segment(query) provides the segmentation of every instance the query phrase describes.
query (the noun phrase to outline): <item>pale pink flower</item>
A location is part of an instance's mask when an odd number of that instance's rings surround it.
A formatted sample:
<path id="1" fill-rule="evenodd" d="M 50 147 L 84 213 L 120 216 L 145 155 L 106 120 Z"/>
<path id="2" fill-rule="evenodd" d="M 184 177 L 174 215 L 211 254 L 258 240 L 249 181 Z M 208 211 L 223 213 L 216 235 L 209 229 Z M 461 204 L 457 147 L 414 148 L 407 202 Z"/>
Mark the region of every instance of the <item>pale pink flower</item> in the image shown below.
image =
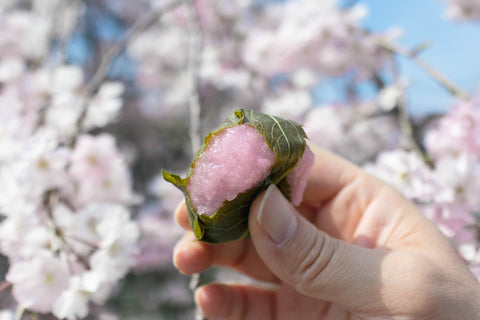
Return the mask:
<path id="1" fill-rule="evenodd" d="M 81 113 L 84 102 L 83 97 L 73 92 L 66 91 L 64 92 L 57 93 L 52 97 L 51 104 L 46 112 L 45 121 L 49 127 L 55 128 L 59 134 L 64 140 L 76 133 L 78 119 Z"/>
<path id="2" fill-rule="evenodd" d="M 124 89 L 123 84 L 116 82 L 106 82 L 100 87 L 98 93 L 90 100 L 84 125 L 86 128 L 103 127 L 116 118 L 122 106 L 122 96 Z"/>
<path id="3" fill-rule="evenodd" d="M 435 164 L 435 177 L 439 184 L 441 189 L 435 195 L 435 201 L 445 203 L 458 203 L 473 211 L 480 211 L 480 199 L 479 195 L 480 189 L 480 161 L 467 154 L 462 154 L 457 157 L 443 157 Z"/>
<path id="4" fill-rule="evenodd" d="M 307 114 L 305 120 L 303 121 L 307 135 L 312 142 L 317 145 L 328 149 L 333 150 L 341 140 L 345 133 L 345 129 L 344 128 L 346 121 L 342 107 L 333 105 L 326 106 L 320 106 L 313 109 Z"/>
<path id="5" fill-rule="evenodd" d="M 34 205 L 24 204 L 23 208 L 17 207 L 19 210 L 15 210 L 12 215 L 0 222 L 0 251 L 13 259 L 29 259 L 36 254 L 39 250 L 47 249 L 50 243 L 50 234 L 45 225 L 32 213 Z"/>
<path id="6" fill-rule="evenodd" d="M 128 210 L 124 207 L 119 205 L 112 205 L 108 206 L 105 206 L 106 213 L 103 219 L 98 224 L 96 229 L 101 239 L 99 248 L 112 249 L 110 252 L 113 256 L 119 252 L 117 249 L 121 246 L 129 247 L 131 246 L 135 246 L 139 236 L 139 230 L 137 225 L 132 221 L 130 219 Z"/>
<path id="7" fill-rule="evenodd" d="M 176 187 L 172 184 L 168 182 L 164 179 L 162 174 L 159 174 L 151 181 L 148 187 L 148 191 L 150 195 L 154 197 L 159 199 L 160 207 L 157 213 L 161 212 L 165 212 L 169 214 L 173 212 L 180 202 L 180 201 L 184 199 L 183 193 Z"/>
<path id="8" fill-rule="evenodd" d="M 434 127 L 427 132 L 425 142 L 429 154 L 436 158 L 440 158 L 446 155 L 456 156 L 462 153 L 469 153 L 480 159 L 480 139 L 477 138 L 480 136 L 480 101 L 478 98 L 471 101 L 465 101 L 459 102 L 453 107 L 451 111 L 441 118 Z"/>
<path id="9" fill-rule="evenodd" d="M 446 11 L 446 17 L 453 20 L 480 20 L 480 3 L 476 0 L 443 0 L 449 4 L 449 6 Z"/>
<path id="10" fill-rule="evenodd" d="M 375 157 L 384 150 L 390 150 L 398 145 L 398 123 L 393 117 L 387 116 L 366 117 L 360 112 L 353 112 L 350 108 L 345 127 L 346 133 L 342 136 L 340 141 L 335 150 L 338 153 L 349 160 L 359 164 L 363 164 Z"/>
<path id="11" fill-rule="evenodd" d="M 272 98 L 268 98 L 264 100 L 262 108 L 262 112 L 270 114 L 287 119 L 290 119 L 295 121 L 300 122 L 308 111 L 313 107 L 313 100 L 310 93 L 306 90 L 283 90 L 279 96 Z"/>
<path id="12" fill-rule="evenodd" d="M 469 243 L 463 243 L 458 246 L 458 250 L 464 260 L 468 262 L 469 264 L 480 267 L 480 246 L 471 242 L 467 242 Z"/>
<path id="13" fill-rule="evenodd" d="M 428 218 L 432 220 L 443 233 L 443 234 L 457 243 L 474 242 L 474 235 L 470 229 L 466 227 L 475 223 L 473 215 L 468 209 L 461 205 L 453 203 L 454 204 L 443 204 L 435 202 L 424 207 L 423 211 Z"/>
<path id="14" fill-rule="evenodd" d="M 295 87 L 306 90 L 310 89 L 316 84 L 317 80 L 317 76 L 315 72 L 309 69 L 300 69 L 295 71 L 292 75 L 292 76 L 291 80 Z"/>
<path id="15" fill-rule="evenodd" d="M 38 251 L 32 259 L 28 261 L 23 261 L 13 262 L 7 274 L 6 279 L 13 284 L 13 295 L 21 306 L 30 310 L 43 313 L 51 312 L 54 304 L 60 295 L 68 286 L 70 276 L 66 262 L 54 257 L 50 251 Z"/>
<path id="16" fill-rule="evenodd" d="M 14 314 L 15 313 L 11 310 L 0 310 L 0 320 L 13 320 L 15 319 Z"/>
<path id="17" fill-rule="evenodd" d="M 268 27 L 261 25 L 248 33 L 243 50 L 243 59 L 246 65 L 265 76 L 270 77 L 277 74 L 292 72 L 300 68 L 316 68 L 321 72 L 328 75 L 341 75 L 349 71 L 355 71 L 359 77 L 368 77 L 382 66 L 388 55 L 385 51 L 380 49 L 373 40 L 362 31 L 358 23 L 366 14 L 366 6 L 356 6 L 347 10 L 340 10 L 333 1 L 321 1 L 301 0 L 288 2 L 283 6 L 283 10 L 277 10 L 278 18 Z"/>
<path id="18" fill-rule="evenodd" d="M 55 316 L 61 319 L 75 320 L 79 318 L 83 318 L 87 316 L 89 310 L 88 305 L 90 292 L 85 289 L 84 285 L 80 276 L 73 276 L 70 280 L 68 288 L 62 293 L 56 301 L 53 307 L 52 311 Z"/>
<path id="19" fill-rule="evenodd" d="M 89 202 L 115 202 L 129 204 L 139 202 L 140 198 L 133 194 L 131 188 L 131 177 L 127 167 L 121 159 L 115 159 L 115 161 L 111 163 L 107 171 L 97 176 L 91 176 L 90 180 L 85 178 L 81 179 L 77 178 L 78 190 L 77 198 L 80 204 L 86 204 Z"/>
<path id="20" fill-rule="evenodd" d="M 0 30 L 2 30 L 0 37 L 0 57 L 5 56 L 19 56 L 33 61 L 42 57 L 46 52 L 48 41 L 48 20 L 39 17 L 33 13 L 26 11 L 14 10 L 7 13 L 0 13 Z"/>
<path id="21" fill-rule="evenodd" d="M 139 213 L 139 217 L 137 221 L 140 228 L 139 250 L 134 255 L 135 263 L 134 270 L 139 271 L 157 270 L 161 268 L 170 267 L 172 262 L 171 258 L 173 250 L 175 244 L 184 232 L 183 230 L 174 219 L 172 214 L 173 210 L 163 211 L 163 206 L 160 204 L 151 206 L 145 208 Z M 178 200 L 175 205 L 178 205 Z"/>
<path id="22" fill-rule="evenodd" d="M 380 91 L 378 97 L 378 104 L 381 109 L 386 111 L 390 111 L 397 106 L 401 99 L 404 94 L 407 83 L 406 81 L 399 81 L 391 85 L 387 86 Z"/>
<path id="23" fill-rule="evenodd" d="M 291 71 L 291 67 L 287 63 L 283 63 L 283 58 L 284 52 L 278 52 L 275 48 L 275 35 L 271 32 L 260 29 L 258 30 L 253 30 L 250 32 L 245 44 L 243 51 L 243 59 L 245 63 L 264 75 L 267 76 L 271 76 L 279 73 Z"/>
<path id="24" fill-rule="evenodd" d="M 56 68 L 53 72 L 51 76 L 50 90 L 52 94 L 57 94 L 69 92 L 77 92 L 81 89 L 84 84 L 84 78 L 82 69 L 78 66 L 70 65 L 63 65 Z"/>
<path id="25" fill-rule="evenodd" d="M 107 204 L 97 203 L 89 203 L 82 209 L 74 212 L 72 211 L 64 205 L 60 204 L 55 207 L 53 211 L 53 218 L 54 216 L 56 226 L 62 231 L 65 240 L 73 250 L 75 252 L 86 257 L 96 249 L 101 238 L 97 231 L 97 226 L 107 213 L 111 206 Z"/>
<path id="26" fill-rule="evenodd" d="M 93 179 L 94 180 L 102 180 L 103 177 L 109 176 L 110 168 L 114 162 L 118 161 L 119 154 L 116 145 L 114 137 L 107 134 L 102 134 L 97 136 L 87 135 L 82 135 L 78 137 L 71 159 L 71 166 L 69 171 L 72 176 L 80 181 Z"/>
<path id="27" fill-rule="evenodd" d="M 25 61 L 17 57 L 12 57 L 0 60 L 0 82 L 4 83 L 11 82 L 18 80 L 22 76 L 25 71 L 26 67 L 25 65 Z"/>
<path id="28" fill-rule="evenodd" d="M 128 270 L 134 263 L 133 255 L 136 251 L 139 235 L 139 229 L 136 223 L 130 220 L 128 211 L 124 207 L 111 205 L 107 212 L 108 212 L 98 224 L 96 228 L 101 240 L 99 242 L 99 249 L 94 252 L 90 258 L 91 271 L 99 276 L 99 283 L 104 282 L 113 282 L 123 277 Z"/>
<path id="29" fill-rule="evenodd" d="M 23 173 L 22 182 L 27 183 L 27 181 L 32 184 L 37 186 L 40 192 L 50 189 L 63 187 L 69 184 L 68 177 L 65 171 L 69 156 L 69 149 L 62 147 L 58 147 L 59 138 L 53 130 L 44 129 L 40 130 L 27 141 L 25 145 L 25 151 L 21 161 L 18 164 Z"/>
<path id="30" fill-rule="evenodd" d="M 437 189 L 435 183 L 432 173 L 423 160 L 414 153 L 401 150 L 394 150 L 381 153 L 377 158 L 375 163 L 365 165 L 364 169 L 371 174 L 389 184 L 402 193 L 407 199 L 422 201 L 431 201 Z"/>

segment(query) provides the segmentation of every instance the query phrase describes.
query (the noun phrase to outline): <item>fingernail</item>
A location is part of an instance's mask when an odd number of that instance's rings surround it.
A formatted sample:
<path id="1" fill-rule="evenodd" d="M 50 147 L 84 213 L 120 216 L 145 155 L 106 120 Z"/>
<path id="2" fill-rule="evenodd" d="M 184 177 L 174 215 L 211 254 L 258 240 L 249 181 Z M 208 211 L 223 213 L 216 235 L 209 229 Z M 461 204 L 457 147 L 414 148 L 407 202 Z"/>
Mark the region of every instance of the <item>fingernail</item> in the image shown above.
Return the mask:
<path id="1" fill-rule="evenodd" d="M 281 246 L 285 245 L 288 242 L 295 232 L 298 224 L 295 210 L 275 185 L 270 185 L 266 190 L 259 206 L 259 211 L 257 217 L 257 222 L 260 227 L 276 245 Z"/>

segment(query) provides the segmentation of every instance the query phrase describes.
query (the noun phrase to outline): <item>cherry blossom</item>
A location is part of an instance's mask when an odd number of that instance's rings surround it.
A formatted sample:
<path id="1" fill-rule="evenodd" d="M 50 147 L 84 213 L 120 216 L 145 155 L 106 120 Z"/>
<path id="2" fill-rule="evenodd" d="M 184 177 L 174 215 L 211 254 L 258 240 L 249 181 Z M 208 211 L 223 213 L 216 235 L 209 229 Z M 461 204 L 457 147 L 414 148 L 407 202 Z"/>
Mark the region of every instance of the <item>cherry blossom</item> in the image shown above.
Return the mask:
<path id="1" fill-rule="evenodd" d="M 67 264 L 55 257 L 48 251 L 38 251 L 32 259 L 28 261 L 21 261 L 13 263 L 7 275 L 7 280 L 13 284 L 13 294 L 16 299 L 24 308 L 43 313 L 51 311 L 58 296 L 63 290 L 67 288 L 69 279 L 69 273 Z"/>
<path id="2" fill-rule="evenodd" d="M 480 19 L 480 4 L 475 0 L 444 0 L 449 5 L 446 11 L 446 16 L 451 19 L 456 20 L 476 20 Z"/>
<path id="3" fill-rule="evenodd" d="M 173 276 L 171 254 L 175 243 L 184 231 L 174 220 L 172 214 L 183 195 L 157 175 L 163 167 L 185 172 L 189 158 L 188 143 L 189 104 L 193 99 L 190 86 L 195 76 L 201 111 L 198 121 L 202 131 L 207 132 L 235 107 L 255 109 L 297 121 L 303 125 L 311 142 L 362 165 L 367 171 L 390 184 L 419 207 L 453 243 L 474 274 L 480 279 L 480 201 L 477 195 L 480 188 L 480 101 L 478 95 L 455 102 L 451 110 L 423 128 L 424 132 L 414 132 L 425 158 L 405 144 L 405 132 L 400 131 L 399 106 L 416 79 L 403 79 L 402 70 L 395 67 L 395 51 L 385 50 L 385 45 L 401 36 L 394 28 L 372 32 L 364 26 L 368 8 L 361 4 L 341 7 L 336 0 L 254 1 L 250 0 L 182 2 L 157 17 L 130 39 L 126 30 L 149 14 L 164 7 L 167 2 L 156 0 L 124 1 L 0 0 L 0 251 L 8 260 L 6 280 L 11 287 L 0 293 L 11 296 L 0 311 L 0 320 L 17 319 L 21 309 L 62 319 L 117 319 L 100 307 L 130 287 L 121 287 L 131 279 L 155 273 L 166 279 L 154 291 L 159 303 L 177 303 L 181 307 L 177 318 L 192 314 L 192 298 L 183 282 Z M 475 0 L 445 0 L 448 19 L 473 22 L 480 20 L 480 5 Z M 318 89 L 340 79 L 346 80 L 333 99 L 318 96 Z M 105 53 L 117 45 L 126 50 L 104 66 Z M 193 54 L 199 61 L 192 71 L 191 39 L 202 40 Z M 359 94 L 360 86 L 375 84 L 374 93 L 367 98 Z M 109 69 L 95 88 L 91 82 L 104 68 Z M 193 21 L 185 9 L 192 3 Z"/>
<path id="4" fill-rule="evenodd" d="M 423 202 L 431 200 L 437 190 L 436 186 L 436 182 L 432 173 L 423 160 L 414 153 L 401 150 L 395 150 L 382 153 L 377 157 L 375 165 L 368 165 L 364 166 L 365 170 L 373 175 L 390 184 L 403 194 L 408 198 Z"/>
<path id="5" fill-rule="evenodd" d="M 55 303 L 52 310 L 54 315 L 61 319 L 65 319 L 74 320 L 79 318 L 83 318 L 88 315 L 88 310 L 89 294 L 91 291 L 86 290 L 86 289 L 82 282 L 82 278 L 78 276 L 71 277 L 68 289 L 64 291 L 59 297 Z"/>
<path id="6" fill-rule="evenodd" d="M 480 135 L 480 104 L 477 98 L 470 101 L 459 101 L 447 115 L 441 118 L 433 128 L 427 132 L 425 141 L 427 149 L 432 156 L 438 158 L 447 155 L 457 156 L 464 151 L 480 158 L 480 142 L 478 138 Z"/>

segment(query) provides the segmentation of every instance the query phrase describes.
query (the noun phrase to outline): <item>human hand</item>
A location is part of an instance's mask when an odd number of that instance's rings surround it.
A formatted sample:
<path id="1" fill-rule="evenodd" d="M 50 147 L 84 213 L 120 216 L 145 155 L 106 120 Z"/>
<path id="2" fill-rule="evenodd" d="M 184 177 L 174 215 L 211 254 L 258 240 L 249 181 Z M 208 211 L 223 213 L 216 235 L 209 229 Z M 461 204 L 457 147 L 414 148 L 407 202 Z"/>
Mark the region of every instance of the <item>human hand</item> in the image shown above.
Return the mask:
<path id="1" fill-rule="evenodd" d="M 449 242 L 417 208 L 391 188 L 342 159 L 325 151 L 312 147 L 317 158 L 309 178 L 302 205 L 295 210 L 275 186 L 271 186 L 255 200 L 250 210 L 249 223 L 250 237 L 239 241 L 213 245 L 198 241 L 189 230 L 175 248 L 174 263 L 180 272 L 187 274 L 201 272 L 213 265 L 228 266 L 256 279 L 277 284 L 274 289 L 249 285 L 225 284 L 207 284 L 196 291 L 196 299 L 207 319 L 243 319 L 247 320 L 266 319 L 284 320 L 295 319 L 480 319 L 480 286 Z M 184 203 L 176 211 L 177 220 L 185 229 L 190 230 Z"/>

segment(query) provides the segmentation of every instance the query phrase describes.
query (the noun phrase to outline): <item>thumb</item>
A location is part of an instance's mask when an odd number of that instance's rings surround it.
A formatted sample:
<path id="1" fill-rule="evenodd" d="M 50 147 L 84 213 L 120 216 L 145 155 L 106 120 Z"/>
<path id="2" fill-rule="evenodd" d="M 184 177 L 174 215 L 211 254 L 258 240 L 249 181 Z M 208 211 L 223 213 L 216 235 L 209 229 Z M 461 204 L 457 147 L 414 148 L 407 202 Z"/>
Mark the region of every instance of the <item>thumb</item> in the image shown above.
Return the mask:
<path id="1" fill-rule="evenodd" d="M 300 293 L 320 299 L 337 303 L 343 307 L 351 310 L 361 307 L 362 300 L 372 299 L 380 286 L 380 269 L 382 258 L 381 254 L 376 250 L 359 247 L 331 237 L 318 229 L 312 224 L 296 212 L 295 208 L 286 200 L 276 186 L 270 185 L 266 191 L 255 200 L 250 211 L 249 226 L 252 240 L 259 255 L 267 265 L 282 281 L 296 289 Z"/>

